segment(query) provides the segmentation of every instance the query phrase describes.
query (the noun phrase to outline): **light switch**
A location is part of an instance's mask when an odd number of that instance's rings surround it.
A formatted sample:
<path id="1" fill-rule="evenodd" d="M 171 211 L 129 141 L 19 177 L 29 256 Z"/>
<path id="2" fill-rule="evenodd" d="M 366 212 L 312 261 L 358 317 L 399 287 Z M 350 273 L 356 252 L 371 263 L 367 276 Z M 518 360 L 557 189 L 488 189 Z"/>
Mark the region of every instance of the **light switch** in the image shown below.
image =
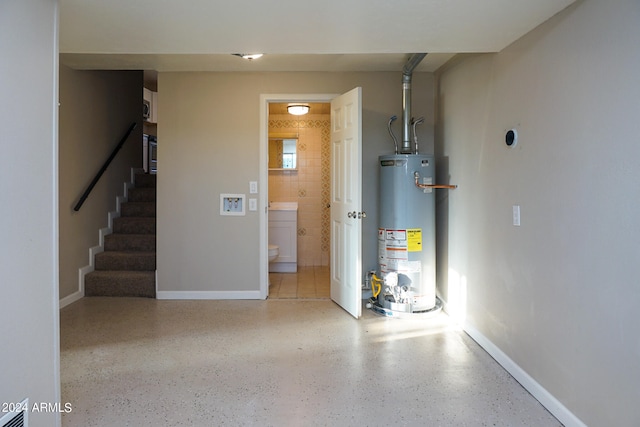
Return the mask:
<path id="1" fill-rule="evenodd" d="M 514 205 L 512 206 L 513 218 L 513 225 L 516 226 L 520 226 L 520 206 L 518 205 Z"/>
<path id="2" fill-rule="evenodd" d="M 250 198 L 249 201 L 249 210 L 252 211 L 257 211 L 257 199 L 253 198 Z"/>

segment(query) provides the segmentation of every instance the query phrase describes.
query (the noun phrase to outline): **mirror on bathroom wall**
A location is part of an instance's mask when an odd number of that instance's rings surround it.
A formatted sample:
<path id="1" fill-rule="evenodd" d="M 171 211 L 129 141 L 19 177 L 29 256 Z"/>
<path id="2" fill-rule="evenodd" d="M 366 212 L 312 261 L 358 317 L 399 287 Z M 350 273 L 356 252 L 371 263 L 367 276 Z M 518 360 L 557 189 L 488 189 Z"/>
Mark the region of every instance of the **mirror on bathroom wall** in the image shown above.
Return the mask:
<path id="1" fill-rule="evenodd" d="M 297 165 L 296 152 L 297 138 L 297 134 L 270 134 L 269 137 L 268 168 L 271 170 L 297 170 Z"/>

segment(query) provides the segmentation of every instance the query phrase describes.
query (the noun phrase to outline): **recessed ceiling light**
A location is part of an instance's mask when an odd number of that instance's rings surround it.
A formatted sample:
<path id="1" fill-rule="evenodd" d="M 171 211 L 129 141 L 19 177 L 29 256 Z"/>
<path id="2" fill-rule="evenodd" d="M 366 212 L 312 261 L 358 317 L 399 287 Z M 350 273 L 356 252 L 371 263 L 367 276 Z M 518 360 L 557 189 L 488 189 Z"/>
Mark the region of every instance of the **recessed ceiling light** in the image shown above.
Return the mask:
<path id="1" fill-rule="evenodd" d="M 263 56 L 263 54 L 261 53 L 249 54 L 237 53 L 232 54 L 232 55 L 241 57 L 242 58 L 250 60 L 257 59 Z"/>

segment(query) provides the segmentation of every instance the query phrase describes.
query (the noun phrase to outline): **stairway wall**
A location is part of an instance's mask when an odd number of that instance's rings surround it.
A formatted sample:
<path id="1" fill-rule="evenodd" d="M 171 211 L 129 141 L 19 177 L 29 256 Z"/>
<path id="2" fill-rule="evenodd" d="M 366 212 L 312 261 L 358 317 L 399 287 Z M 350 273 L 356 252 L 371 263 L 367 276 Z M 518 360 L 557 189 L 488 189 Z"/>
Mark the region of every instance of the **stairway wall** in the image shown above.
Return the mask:
<path id="1" fill-rule="evenodd" d="M 68 301 L 80 296 L 79 279 L 79 269 L 89 264 L 89 248 L 99 245 L 99 230 L 108 226 L 108 212 L 116 210 L 116 198 L 123 195 L 123 183 L 131 181 L 131 167 L 142 167 L 142 121 L 141 106 L 143 82 L 143 71 L 77 71 L 61 65 L 59 88 L 60 96 L 59 137 L 59 273 L 60 283 L 59 298 Z M 79 212 L 73 211 L 73 206 L 132 122 L 138 122 L 137 127 L 96 186 Z"/>

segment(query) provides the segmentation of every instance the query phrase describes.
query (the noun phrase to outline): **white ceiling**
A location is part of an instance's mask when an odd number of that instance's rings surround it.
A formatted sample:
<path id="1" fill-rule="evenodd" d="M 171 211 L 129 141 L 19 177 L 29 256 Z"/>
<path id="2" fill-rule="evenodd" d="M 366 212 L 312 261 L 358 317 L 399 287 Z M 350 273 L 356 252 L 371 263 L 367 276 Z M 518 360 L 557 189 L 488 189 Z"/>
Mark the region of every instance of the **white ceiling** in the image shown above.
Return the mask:
<path id="1" fill-rule="evenodd" d="M 60 0 L 60 50 L 62 63 L 77 69 L 143 69 L 164 71 L 400 71 L 410 52 L 430 53 L 415 71 L 433 71 L 457 53 L 498 52 L 576 0 L 327 0 L 311 2 L 300 0 L 225 0 Z M 263 52 L 264 58 L 248 61 L 229 54 Z"/>

